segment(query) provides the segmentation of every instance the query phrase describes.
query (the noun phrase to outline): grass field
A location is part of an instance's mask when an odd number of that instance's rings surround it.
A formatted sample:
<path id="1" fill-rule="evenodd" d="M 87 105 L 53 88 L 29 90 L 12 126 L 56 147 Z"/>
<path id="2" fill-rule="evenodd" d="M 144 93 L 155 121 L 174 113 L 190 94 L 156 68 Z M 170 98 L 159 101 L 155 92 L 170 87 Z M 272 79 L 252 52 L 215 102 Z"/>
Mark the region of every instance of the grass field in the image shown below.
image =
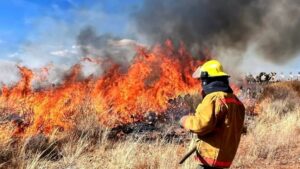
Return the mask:
<path id="1" fill-rule="evenodd" d="M 163 169 L 172 168 L 191 169 L 197 167 L 192 158 L 188 159 L 182 166 L 177 163 L 183 155 L 194 145 L 193 141 L 179 144 L 179 143 L 166 142 L 165 139 L 159 139 L 149 142 L 144 141 L 143 137 L 137 138 L 129 137 L 118 141 L 111 139 L 108 130 L 101 128 L 93 116 L 91 112 L 84 112 L 82 117 L 76 126 L 72 131 L 60 133 L 53 133 L 49 138 L 42 135 L 35 136 L 35 139 L 9 140 L 3 141 L 0 145 L 0 168 L 20 168 L 25 169 L 48 168 L 60 168 L 77 169 L 86 168 L 90 169 L 97 168 L 118 169 L 116 168 L 129 169 Z M 242 137 L 239 149 L 233 164 L 232 168 L 273 168 L 294 169 L 300 167 L 300 82 L 282 82 L 268 85 L 265 89 L 261 97 L 257 102 L 257 108 L 260 112 L 259 115 L 250 120 L 247 127 L 247 132 Z"/>

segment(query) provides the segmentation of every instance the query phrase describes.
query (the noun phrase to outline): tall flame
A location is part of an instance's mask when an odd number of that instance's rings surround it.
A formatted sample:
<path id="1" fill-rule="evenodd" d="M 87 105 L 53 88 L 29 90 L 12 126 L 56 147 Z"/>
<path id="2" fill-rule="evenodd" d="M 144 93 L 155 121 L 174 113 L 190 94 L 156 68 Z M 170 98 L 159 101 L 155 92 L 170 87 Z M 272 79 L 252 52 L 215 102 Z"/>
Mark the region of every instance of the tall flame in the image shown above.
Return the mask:
<path id="1" fill-rule="evenodd" d="M 38 133 L 43 133 L 47 134 L 52 133 L 54 129 L 67 130 L 76 125 L 73 117 L 82 110 L 82 106 L 88 106 L 98 115 L 98 119 L 101 124 L 110 127 L 142 120 L 145 113 L 150 112 L 155 112 L 161 115 L 168 107 L 168 101 L 181 95 L 196 93 L 200 91 L 200 86 L 199 82 L 191 77 L 193 70 L 202 63 L 194 59 L 185 49 L 183 44 L 176 50 L 170 41 L 166 41 L 165 45 L 157 45 L 150 50 L 142 47 L 137 47 L 137 52 L 135 57 L 126 72 L 122 71 L 119 64 L 113 64 L 103 75 L 98 78 L 89 78 L 82 80 L 78 79 L 81 73 L 81 66 L 78 64 L 73 66 L 69 75 L 65 79 L 61 85 L 45 88 L 41 90 L 36 90 L 32 89 L 32 81 L 35 75 L 32 70 L 25 67 L 19 67 L 22 78 L 16 85 L 10 88 L 4 86 L 0 98 L 0 102 L 3 107 L 8 108 L 13 112 L 26 119 L 26 123 L 18 127 L 14 134 L 25 135 L 32 135 Z M 88 58 L 83 61 L 93 61 Z"/>

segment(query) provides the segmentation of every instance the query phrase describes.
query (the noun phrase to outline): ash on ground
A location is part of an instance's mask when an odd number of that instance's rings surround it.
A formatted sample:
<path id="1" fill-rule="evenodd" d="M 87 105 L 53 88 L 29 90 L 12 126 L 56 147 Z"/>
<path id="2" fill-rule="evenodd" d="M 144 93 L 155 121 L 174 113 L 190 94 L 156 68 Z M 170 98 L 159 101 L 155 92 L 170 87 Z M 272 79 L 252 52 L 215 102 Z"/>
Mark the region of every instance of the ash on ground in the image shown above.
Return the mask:
<path id="1" fill-rule="evenodd" d="M 113 139 L 117 138 L 120 139 L 128 137 L 132 137 L 137 139 L 141 139 L 141 138 L 145 141 L 154 141 L 158 139 L 162 139 L 168 142 L 180 143 L 185 142 L 190 140 L 190 133 L 180 127 L 179 122 L 180 118 L 185 115 L 192 114 L 194 113 L 196 107 L 200 102 L 202 98 L 198 95 L 187 95 L 182 97 L 180 96 L 175 99 L 169 100 L 169 106 L 167 110 L 163 114 L 159 115 L 154 112 L 147 112 L 144 117 L 143 121 L 133 123 L 119 126 L 112 129 L 109 137 Z"/>

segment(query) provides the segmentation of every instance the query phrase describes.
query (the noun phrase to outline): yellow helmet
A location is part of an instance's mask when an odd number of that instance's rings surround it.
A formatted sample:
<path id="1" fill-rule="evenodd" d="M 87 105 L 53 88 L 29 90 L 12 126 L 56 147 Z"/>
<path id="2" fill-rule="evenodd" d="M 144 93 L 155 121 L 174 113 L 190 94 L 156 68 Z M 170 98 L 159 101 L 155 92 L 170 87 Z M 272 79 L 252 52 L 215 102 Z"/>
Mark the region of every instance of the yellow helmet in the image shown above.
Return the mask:
<path id="1" fill-rule="evenodd" d="M 215 60 L 211 60 L 206 62 L 201 66 L 199 66 L 193 74 L 192 77 L 194 78 L 211 77 L 228 76 L 229 76 L 228 74 L 223 71 L 223 67 L 219 61 Z"/>

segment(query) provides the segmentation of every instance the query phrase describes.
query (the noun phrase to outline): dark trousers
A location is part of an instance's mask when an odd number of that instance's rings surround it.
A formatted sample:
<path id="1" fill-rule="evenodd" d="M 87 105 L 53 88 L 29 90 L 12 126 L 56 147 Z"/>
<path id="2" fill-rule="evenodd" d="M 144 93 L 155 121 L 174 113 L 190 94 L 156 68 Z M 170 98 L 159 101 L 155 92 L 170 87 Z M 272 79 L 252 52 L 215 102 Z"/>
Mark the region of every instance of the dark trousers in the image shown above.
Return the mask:
<path id="1" fill-rule="evenodd" d="M 223 168 L 219 168 L 207 166 L 198 165 L 197 168 L 198 169 L 221 169 Z"/>

